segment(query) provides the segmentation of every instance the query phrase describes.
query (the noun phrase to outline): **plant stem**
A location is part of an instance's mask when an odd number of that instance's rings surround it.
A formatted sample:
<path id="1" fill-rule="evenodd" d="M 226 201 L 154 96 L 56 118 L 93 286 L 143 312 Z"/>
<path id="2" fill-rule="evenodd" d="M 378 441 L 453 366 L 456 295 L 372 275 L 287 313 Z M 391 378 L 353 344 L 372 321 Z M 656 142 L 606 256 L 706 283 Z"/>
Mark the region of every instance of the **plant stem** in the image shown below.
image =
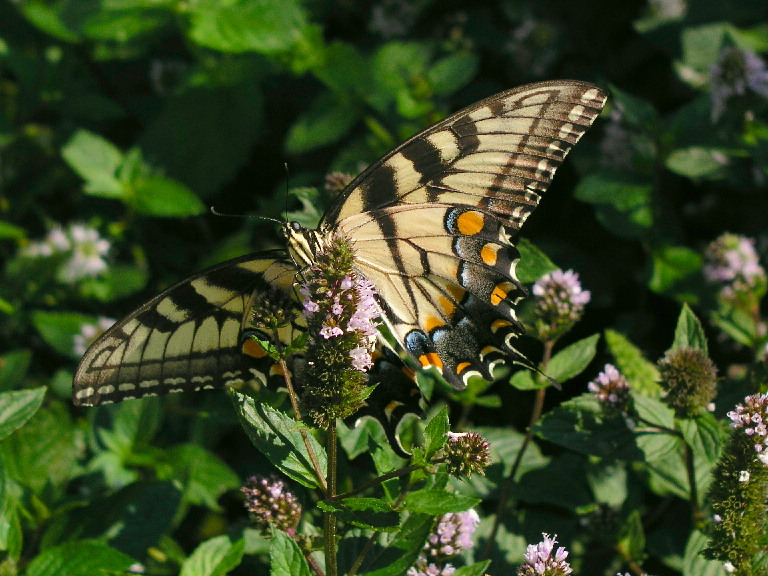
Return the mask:
<path id="1" fill-rule="evenodd" d="M 336 553 L 337 532 L 336 515 L 330 512 L 323 512 L 325 540 L 324 543 L 324 548 L 326 563 L 326 572 L 327 576 L 337 576 L 338 572 Z M 337 480 L 336 476 L 337 464 L 337 445 L 336 426 L 335 421 L 331 421 L 327 430 L 326 449 L 328 460 L 327 483 L 327 497 L 332 499 L 335 495 L 337 490 Z"/>
<path id="2" fill-rule="evenodd" d="M 537 389 L 533 408 L 525 436 L 512 467 L 502 485 L 493 525 L 483 550 L 481 558 L 488 559 L 502 520 L 509 496 L 525 452 L 532 440 L 533 434 L 533 427 L 542 415 L 546 392 L 546 388 Z M 548 362 L 551 358 L 555 341 L 544 342 L 544 353 L 540 370 L 544 371 Z"/>

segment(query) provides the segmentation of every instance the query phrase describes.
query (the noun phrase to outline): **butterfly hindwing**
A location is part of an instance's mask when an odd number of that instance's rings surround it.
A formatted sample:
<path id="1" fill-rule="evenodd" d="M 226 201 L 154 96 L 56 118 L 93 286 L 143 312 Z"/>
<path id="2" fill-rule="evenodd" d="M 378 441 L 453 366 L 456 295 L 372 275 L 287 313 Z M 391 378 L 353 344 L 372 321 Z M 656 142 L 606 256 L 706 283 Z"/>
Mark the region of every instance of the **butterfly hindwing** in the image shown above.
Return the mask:
<path id="1" fill-rule="evenodd" d="M 420 365 L 438 368 L 449 383 L 463 389 L 470 374 L 490 379 L 493 365 L 507 357 L 524 364 L 529 364 L 511 343 L 523 330 L 515 316 L 515 305 L 526 293 L 514 274 L 519 255 L 511 239 L 538 204 L 563 159 L 600 113 L 607 95 L 594 85 L 569 80 L 532 84 L 501 93 L 464 109 L 405 142 L 362 173 L 335 202 L 324 218 L 320 229 L 340 233 L 349 239 L 355 250 L 357 269 L 377 286 L 387 322 L 393 335 Z"/>
<path id="2" fill-rule="evenodd" d="M 296 269 L 281 250 L 231 260 L 196 275 L 168 289 L 110 328 L 89 349 L 81 361 L 74 379 L 73 399 L 76 404 L 92 405 L 155 394 L 221 387 L 227 384 L 252 378 L 253 360 L 242 353 L 241 334 L 253 295 L 259 291 L 275 288 L 291 294 Z"/>

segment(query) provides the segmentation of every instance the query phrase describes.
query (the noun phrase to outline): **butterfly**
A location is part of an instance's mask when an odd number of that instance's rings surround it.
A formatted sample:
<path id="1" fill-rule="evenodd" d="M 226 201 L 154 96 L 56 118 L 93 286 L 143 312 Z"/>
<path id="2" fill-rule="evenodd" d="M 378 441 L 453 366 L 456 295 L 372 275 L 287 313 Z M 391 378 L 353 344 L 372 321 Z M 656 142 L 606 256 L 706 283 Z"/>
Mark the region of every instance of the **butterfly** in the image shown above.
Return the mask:
<path id="1" fill-rule="evenodd" d="M 384 323 L 399 346 L 421 367 L 436 369 L 453 388 L 462 389 L 473 375 L 491 380 L 495 364 L 510 361 L 531 366 L 513 344 L 523 330 L 514 309 L 526 291 L 514 274 L 520 256 L 512 239 L 538 204 L 563 159 L 598 116 L 607 99 L 603 89 L 580 81 L 550 81 L 514 88 L 471 105 L 407 140 L 366 169 L 345 188 L 322 218 L 317 230 L 306 229 L 294 221 L 283 226 L 289 250 L 262 252 L 231 260 L 192 276 L 156 296 L 101 335 L 84 354 L 73 380 L 73 403 L 92 405 L 151 395 L 220 387 L 266 377 L 257 353 L 246 355 L 247 325 L 253 303 L 265 294 L 275 293 L 294 298 L 298 273 L 315 261 L 316 254 L 334 234 L 346 237 L 354 251 L 354 271 L 375 284 Z M 372 377 L 395 383 L 399 370 L 397 358 L 383 346 Z M 303 328 L 295 322 L 286 326 L 279 338 L 288 341 Z"/>

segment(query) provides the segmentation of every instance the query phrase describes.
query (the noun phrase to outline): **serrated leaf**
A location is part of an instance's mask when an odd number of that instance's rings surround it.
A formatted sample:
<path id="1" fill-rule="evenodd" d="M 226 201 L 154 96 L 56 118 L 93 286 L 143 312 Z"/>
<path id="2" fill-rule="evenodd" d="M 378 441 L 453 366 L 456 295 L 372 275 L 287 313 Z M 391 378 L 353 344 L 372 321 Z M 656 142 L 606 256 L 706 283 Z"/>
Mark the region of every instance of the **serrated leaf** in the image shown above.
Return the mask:
<path id="1" fill-rule="evenodd" d="M 28 422 L 40 408 L 46 392 L 46 387 L 40 387 L 35 389 L 6 392 L 0 394 L 0 440 L 4 439 Z"/>
<path id="2" fill-rule="evenodd" d="M 377 554 L 369 556 L 370 560 L 364 564 L 359 572 L 359 576 L 401 576 L 406 573 L 409 568 L 414 565 L 432 528 L 434 520 L 433 516 L 424 514 L 412 513 L 408 518 L 395 538 L 382 550 Z"/>
<path id="3" fill-rule="evenodd" d="M 232 392 L 232 398 L 242 425 L 254 445 L 263 454 L 279 469 L 289 477 L 307 487 L 317 488 L 318 484 L 307 449 L 300 431 L 307 428 L 286 415 L 243 394 Z M 326 452 L 309 432 L 307 437 L 320 466 L 320 472 L 325 476 L 327 468 Z"/>
<path id="4" fill-rule="evenodd" d="M 189 37 L 199 45 L 225 52 L 255 52 L 265 54 L 276 54 L 290 49 L 301 36 L 307 24 L 303 8 L 300 2 L 293 0 L 233 0 L 229 2 L 221 2 L 217 0 L 199 0 L 190 4 L 188 8 L 191 22 Z"/>
<path id="5" fill-rule="evenodd" d="M 81 541 L 67 543 L 43 551 L 31 561 L 25 572 L 26 576 L 92 576 L 99 573 L 123 574 L 135 563 L 134 559 L 103 543 L 92 541 Z"/>
<path id="6" fill-rule="evenodd" d="M 228 536 L 222 535 L 210 539 L 199 545 L 182 565 L 179 576 L 224 576 L 240 564 L 244 553 L 244 539 L 239 539 L 234 542 Z"/>
<path id="7" fill-rule="evenodd" d="M 725 431 L 716 418 L 711 413 L 704 413 L 698 417 L 693 419 L 678 419 L 678 427 L 686 441 L 696 456 L 700 457 L 710 464 L 716 463 L 720 456 L 725 435 Z"/>
<path id="8" fill-rule="evenodd" d="M 408 493 L 403 502 L 403 508 L 409 511 L 437 516 L 449 513 L 463 512 L 479 504 L 482 500 L 478 499 L 450 493 L 443 490 L 422 489 L 417 491 Z"/>
<path id="9" fill-rule="evenodd" d="M 296 542 L 284 532 L 279 530 L 273 530 L 273 536 L 270 548 L 270 559 L 271 567 L 270 576 L 311 576 L 312 573 L 304 555 Z"/>
<path id="10" fill-rule="evenodd" d="M 341 520 L 357 527 L 386 532 L 392 532 L 399 529 L 400 521 L 400 515 L 388 502 L 374 498 L 347 498 L 340 501 L 322 501 L 318 503 L 318 507 L 325 512 L 332 512 Z"/>
<path id="11" fill-rule="evenodd" d="M 619 416 L 606 416 L 602 406 L 592 395 L 586 394 L 563 403 L 545 415 L 533 429 L 537 436 L 580 453 L 622 460 L 642 460 L 643 452 L 638 448 L 635 437 L 625 420 Z"/>
<path id="12" fill-rule="evenodd" d="M 706 354 L 708 353 L 708 347 L 706 337 L 702 325 L 696 316 L 687 304 L 684 304 L 680 313 L 676 327 L 674 339 L 671 349 L 675 350 L 683 348 L 692 348 L 700 350 Z"/>
<path id="13" fill-rule="evenodd" d="M 450 426 L 447 407 L 443 407 L 440 411 L 431 418 L 424 429 L 424 458 L 427 460 L 431 459 L 434 455 L 447 441 L 446 433 L 450 430 Z"/>
<path id="14" fill-rule="evenodd" d="M 726 572 L 722 561 L 716 560 L 708 560 L 702 554 L 710 540 L 707 536 L 698 530 L 693 530 L 690 535 L 684 551 L 682 571 L 683 576 L 727 576 L 728 572 Z"/>
<path id="15" fill-rule="evenodd" d="M 580 374 L 594 358 L 596 354 L 596 347 L 599 340 L 599 334 L 595 334 L 570 345 L 554 355 L 547 365 L 546 374 L 550 377 L 561 383 L 566 382 L 571 379 Z"/>
<path id="16" fill-rule="evenodd" d="M 457 569 L 453 574 L 453 576 L 483 576 L 486 574 L 491 562 L 489 559 L 484 561 L 478 562 L 467 566 L 463 566 Z"/>
<path id="17" fill-rule="evenodd" d="M 617 368 L 627 378 L 633 389 L 649 396 L 656 397 L 660 395 L 660 388 L 658 383 L 659 377 L 658 371 L 654 364 L 645 359 L 641 351 L 636 347 L 624 336 L 618 332 L 611 330 L 605 330 L 605 340 L 611 353 L 615 359 Z"/>

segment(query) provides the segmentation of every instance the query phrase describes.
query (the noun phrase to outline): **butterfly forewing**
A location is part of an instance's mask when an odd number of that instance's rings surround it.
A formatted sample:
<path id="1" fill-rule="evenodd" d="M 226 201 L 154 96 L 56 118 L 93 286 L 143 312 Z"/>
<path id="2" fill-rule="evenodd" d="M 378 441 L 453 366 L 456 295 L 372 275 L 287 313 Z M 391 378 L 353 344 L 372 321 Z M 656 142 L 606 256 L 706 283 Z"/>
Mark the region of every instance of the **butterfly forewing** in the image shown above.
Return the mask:
<path id="1" fill-rule="evenodd" d="M 514 274 L 519 255 L 511 239 L 538 204 L 565 156 L 598 116 L 607 96 L 595 85 L 573 81 L 557 81 L 529 85 L 501 93 L 462 110 L 402 144 L 358 176 L 325 215 L 321 229 L 341 232 L 353 243 L 358 270 L 376 284 L 389 327 L 395 337 L 421 365 L 438 368 L 453 387 L 463 388 L 471 374 L 490 379 L 493 365 L 507 358 L 530 365 L 513 346 L 514 338 L 523 331 L 513 310 L 525 291 Z"/>
<path id="2" fill-rule="evenodd" d="M 253 360 L 242 353 L 241 336 L 253 296 L 256 292 L 275 288 L 291 294 L 296 269 L 283 252 L 273 252 L 231 260 L 192 277 L 166 290 L 105 332 L 88 350 L 81 361 L 74 379 L 73 399 L 76 404 L 92 405 L 150 395 L 218 387 L 253 378 Z"/>

